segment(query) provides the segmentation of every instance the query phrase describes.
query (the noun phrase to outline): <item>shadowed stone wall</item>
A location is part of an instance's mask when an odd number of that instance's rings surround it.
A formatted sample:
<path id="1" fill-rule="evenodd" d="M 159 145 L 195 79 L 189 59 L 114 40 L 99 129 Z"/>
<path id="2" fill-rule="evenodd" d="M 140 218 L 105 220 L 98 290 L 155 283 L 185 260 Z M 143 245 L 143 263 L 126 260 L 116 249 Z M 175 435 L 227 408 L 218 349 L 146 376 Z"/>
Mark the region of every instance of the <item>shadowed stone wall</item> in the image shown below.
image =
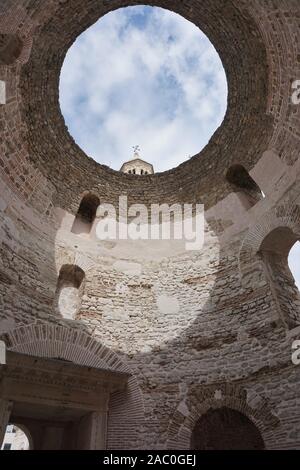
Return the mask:
<path id="1" fill-rule="evenodd" d="M 2 0 L 0 7 L 0 35 L 15 34 L 23 44 L 20 55 L 7 65 L 0 64 L 0 80 L 6 81 L 7 103 L 0 107 L 0 332 L 15 334 L 11 349 L 51 357 L 55 325 L 63 330 L 65 344 L 77 343 L 80 331 L 84 338 L 80 354 L 70 347 L 77 359 L 102 366 L 102 345 L 114 361 L 117 357 L 133 375 L 133 384 L 125 395 L 114 397 L 108 442 L 108 448 L 190 448 L 193 429 L 200 417 L 211 408 L 229 407 L 246 415 L 260 430 L 266 448 L 300 448 L 299 369 L 291 363 L 292 340 L 298 333 L 283 322 L 282 301 L 293 315 L 299 307 L 295 296 L 287 297 L 285 288 L 278 303 L 280 272 L 273 273 L 274 291 L 259 251 L 265 237 L 278 226 L 291 227 L 297 241 L 300 237 L 300 219 L 297 211 L 300 201 L 299 125 L 300 107 L 291 103 L 292 81 L 300 79 L 299 38 L 300 9 L 298 0 L 248 0 L 160 1 L 157 5 L 174 10 L 197 24 L 213 42 L 219 52 L 228 76 L 229 100 L 225 121 L 202 152 L 177 168 L 162 174 L 134 177 L 113 171 L 92 161 L 77 147 L 67 131 L 58 104 L 59 75 L 65 54 L 78 35 L 110 9 L 143 2 L 102 1 L 54 0 Z M 130 203 L 205 203 L 206 233 L 204 250 L 188 253 L 180 245 L 98 242 L 93 228 L 88 237 L 71 233 L 81 199 L 89 190 L 103 202 L 116 203 L 120 195 L 128 195 Z M 57 317 L 55 307 L 57 283 L 61 268 L 66 265 L 79 267 L 85 276 L 80 309 L 75 320 Z M 266 196 L 247 210 L 225 177 L 231 165 L 242 165 Z M 38 341 L 34 328 L 42 323 L 50 341 Z M 100 347 L 93 356 L 87 345 L 88 338 Z M 24 334 L 18 333 L 21 326 L 28 326 Z M 65 359 L 72 360 L 65 350 Z"/>

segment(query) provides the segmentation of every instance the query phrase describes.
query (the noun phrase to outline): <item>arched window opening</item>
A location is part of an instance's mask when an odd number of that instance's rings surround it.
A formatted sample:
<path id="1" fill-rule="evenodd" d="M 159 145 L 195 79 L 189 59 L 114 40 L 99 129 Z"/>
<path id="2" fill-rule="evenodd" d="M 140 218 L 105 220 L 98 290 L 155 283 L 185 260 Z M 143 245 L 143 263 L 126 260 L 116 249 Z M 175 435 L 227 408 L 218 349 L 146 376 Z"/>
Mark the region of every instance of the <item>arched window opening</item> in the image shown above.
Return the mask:
<path id="1" fill-rule="evenodd" d="M 300 295 L 298 287 L 300 278 L 299 266 L 300 246 L 297 236 L 289 227 L 279 227 L 271 232 L 264 240 L 260 248 L 260 254 L 263 260 L 270 285 L 276 302 L 280 309 L 281 316 L 287 328 L 291 329 L 300 325 Z"/>
<path id="2" fill-rule="evenodd" d="M 13 34 L 0 34 L 0 65 L 9 65 L 14 63 L 16 59 L 18 59 L 22 51 L 23 45 L 22 41 L 17 35 Z"/>
<path id="3" fill-rule="evenodd" d="M 6 431 L 1 450 L 9 450 L 24 451 L 33 449 L 31 436 L 27 430 L 22 426 L 17 425 L 13 424 L 9 424 L 6 429 Z"/>
<path id="4" fill-rule="evenodd" d="M 199 419 L 192 434 L 191 445 L 191 450 L 262 450 L 265 448 L 262 436 L 259 430 L 251 420 L 245 415 L 235 410 L 225 407 L 215 410 L 211 409 Z"/>
<path id="5" fill-rule="evenodd" d="M 136 174 L 136 170 L 134 168 L 133 170 L 133 174 Z"/>
<path id="6" fill-rule="evenodd" d="M 291 272 L 293 276 L 298 289 L 299 291 L 300 289 L 300 243 L 298 240 L 292 247 L 289 254 L 288 260 L 288 264 Z"/>
<path id="7" fill-rule="evenodd" d="M 72 229 L 72 233 L 78 234 L 90 234 L 94 221 L 96 217 L 97 210 L 100 204 L 100 201 L 98 197 L 92 194 L 87 194 L 82 200 L 74 222 Z"/>
<path id="8" fill-rule="evenodd" d="M 226 179 L 231 186 L 233 190 L 239 197 L 243 205 L 247 209 L 249 209 L 255 205 L 256 203 L 264 198 L 264 196 L 261 190 L 257 184 L 249 174 L 247 170 L 241 165 L 236 164 L 229 168 L 226 175 Z"/>
<path id="9" fill-rule="evenodd" d="M 55 308 L 58 315 L 64 318 L 74 320 L 80 311 L 81 305 L 81 301 L 84 289 L 84 284 L 85 274 L 83 270 L 77 266 L 71 265 L 66 265 L 61 268 L 58 280 L 55 298 Z"/>
<path id="10" fill-rule="evenodd" d="M 145 174 L 144 173 L 144 170 L 142 168 L 141 170 L 141 175 Z"/>
<path id="11" fill-rule="evenodd" d="M 0 106 L 6 104 L 6 82 L 2 80 L 0 80 Z"/>

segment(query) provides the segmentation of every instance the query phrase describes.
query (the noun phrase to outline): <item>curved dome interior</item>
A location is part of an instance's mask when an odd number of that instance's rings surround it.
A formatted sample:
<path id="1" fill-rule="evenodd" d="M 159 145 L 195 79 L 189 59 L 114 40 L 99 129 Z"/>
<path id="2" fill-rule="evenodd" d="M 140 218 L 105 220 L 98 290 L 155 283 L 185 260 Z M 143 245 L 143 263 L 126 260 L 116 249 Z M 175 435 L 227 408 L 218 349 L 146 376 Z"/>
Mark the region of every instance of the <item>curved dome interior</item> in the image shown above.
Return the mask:
<path id="1" fill-rule="evenodd" d="M 192 23 L 181 16 L 167 10 L 155 7 L 137 6 L 116 10 L 107 14 L 78 38 L 67 53 L 60 79 L 60 104 L 69 132 L 84 152 L 98 162 L 117 170 L 132 156 L 132 147 L 138 143 L 142 150 L 142 157 L 154 166 L 156 172 L 161 172 L 177 166 L 203 149 L 223 120 L 227 109 L 227 84 L 225 72 L 217 52 L 207 37 Z"/>
<path id="2" fill-rule="evenodd" d="M 191 449 L 196 424 L 206 415 L 205 429 L 225 443 L 220 426 L 235 433 L 233 414 L 214 411 L 227 408 L 242 415 L 240 422 L 249 422 L 262 447 L 270 449 L 299 447 L 299 359 L 292 343 L 300 338 L 299 292 L 288 266 L 288 252 L 294 244 L 297 257 L 300 228 L 300 143 L 299 132 L 300 106 L 292 103 L 293 84 L 300 76 L 299 2 L 295 0 L 184 0 L 164 0 L 146 3 L 177 13 L 200 29 L 213 44 L 223 64 L 228 83 L 228 106 L 225 118 L 203 150 L 171 170 L 136 178 L 95 161 L 74 142 L 61 113 L 59 98 L 60 75 L 67 53 L 78 38 L 113 10 L 142 4 L 146 1 L 108 0 L 1 0 L 0 5 L 0 283 L 0 352 L 6 349 L 9 364 L 0 370 L 14 387 L 0 389 L 0 433 L 10 420 L 28 429 L 35 449 L 51 442 L 40 442 L 51 435 L 62 448 L 62 433 L 42 431 L 65 411 L 63 418 L 76 424 L 73 429 L 93 429 L 83 435 L 81 446 L 112 449 Z M 205 242 L 202 250 L 190 252 L 179 247 L 151 251 L 147 243 L 103 242 L 95 237 L 99 203 L 108 203 L 117 207 L 120 195 L 128 197 L 128 204 L 205 204 Z M 74 391 L 74 383 L 80 392 L 78 408 L 67 393 Z M 59 406 L 54 406 L 48 391 L 56 387 Z M 74 222 L 84 219 L 86 231 Z M 88 417 L 81 401 L 94 413 Z M 36 396 L 46 401 L 37 405 Z"/>

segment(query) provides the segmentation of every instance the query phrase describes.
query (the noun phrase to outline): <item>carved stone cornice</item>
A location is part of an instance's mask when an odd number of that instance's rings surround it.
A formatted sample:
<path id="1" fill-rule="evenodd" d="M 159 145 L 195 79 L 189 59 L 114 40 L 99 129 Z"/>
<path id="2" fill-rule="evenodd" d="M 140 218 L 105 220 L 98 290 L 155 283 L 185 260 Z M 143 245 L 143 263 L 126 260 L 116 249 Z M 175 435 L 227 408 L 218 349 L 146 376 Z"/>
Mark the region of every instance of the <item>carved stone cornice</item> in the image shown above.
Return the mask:
<path id="1" fill-rule="evenodd" d="M 107 409 L 110 394 L 116 391 L 124 390 L 130 374 L 75 365 L 69 362 L 53 359 L 39 358 L 11 352 L 7 352 L 7 365 L 0 366 L 0 398 L 21 402 L 40 403 L 88 409 L 93 410 Z"/>

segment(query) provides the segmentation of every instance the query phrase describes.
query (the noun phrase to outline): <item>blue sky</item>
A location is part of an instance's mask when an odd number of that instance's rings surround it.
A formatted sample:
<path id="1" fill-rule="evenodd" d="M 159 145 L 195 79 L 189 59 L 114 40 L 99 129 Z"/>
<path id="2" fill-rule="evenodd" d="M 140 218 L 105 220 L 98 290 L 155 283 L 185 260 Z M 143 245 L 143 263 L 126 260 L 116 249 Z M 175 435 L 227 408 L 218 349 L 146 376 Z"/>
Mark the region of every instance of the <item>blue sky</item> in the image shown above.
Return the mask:
<path id="1" fill-rule="evenodd" d="M 97 161 L 119 170 L 123 162 L 131 158 L 133 145 L 141 146 L 141 156 L 153 164 L 157 172 L 172 168 L 199 152 L 208 142 L 215 131 L 222 123 L 227 107 L 227 84 L 225 72 L 218 54 L 206 36 L 194 25 L 178 15 L 160 8 L 137 6 L 117 10 L 106 15 L 80 36 L 68 52 L 62 71 L 60 86 L 60 99 L 62 111 L 71 134 L 80 147 L 91 157 Z"/>

